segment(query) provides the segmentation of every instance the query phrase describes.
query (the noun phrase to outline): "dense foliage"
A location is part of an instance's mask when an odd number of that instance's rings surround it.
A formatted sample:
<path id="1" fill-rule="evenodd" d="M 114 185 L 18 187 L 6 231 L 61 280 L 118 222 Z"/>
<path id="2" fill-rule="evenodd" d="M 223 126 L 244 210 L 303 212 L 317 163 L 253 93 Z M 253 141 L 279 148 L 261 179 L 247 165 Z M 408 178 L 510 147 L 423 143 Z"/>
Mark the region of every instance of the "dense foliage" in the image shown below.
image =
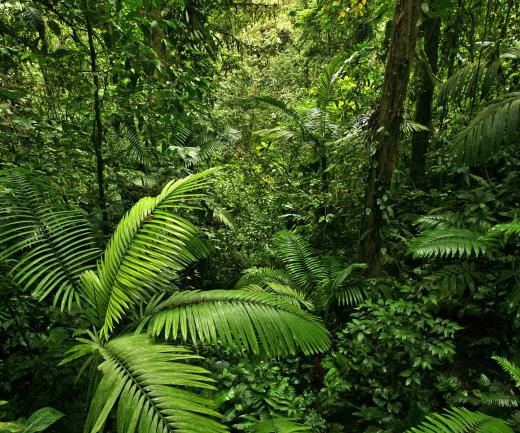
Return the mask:
<path id="1" fill-rule="evenodd" d="M 520 330 L 520 6 L 516 0 L 105 0 L 12 0 L 0 3 L 0 419 L 0 432 L 100 433 L 237 432 L 267 433 L 310 432 L 510 433 L 519 430 Z"/>

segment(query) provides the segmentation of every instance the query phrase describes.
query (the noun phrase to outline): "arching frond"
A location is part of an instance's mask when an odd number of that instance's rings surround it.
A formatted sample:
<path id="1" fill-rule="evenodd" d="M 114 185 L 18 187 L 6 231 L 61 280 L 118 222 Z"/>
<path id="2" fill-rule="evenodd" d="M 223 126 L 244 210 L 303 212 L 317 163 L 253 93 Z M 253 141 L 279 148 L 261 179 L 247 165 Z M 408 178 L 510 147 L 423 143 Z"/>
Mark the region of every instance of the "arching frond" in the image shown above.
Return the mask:
<path id="1" fill-rule="evenodd" d="M 490 86 L 496 79 L 501 62 L 497 59 L 490 59 L 476 63 L 470 63 L 464 66 L 455 72 L 440 89 L 439 94 L 439 102 L 443 103 L 447 100 L 459 101 L 471 97 L 475 92 L 480 91 L 483 97 L 488 93 Z"/>
<path id="2" fill-rule="evenodd" d="M 495 393 L 490 395 L 486 394 L 480 396 L 481 403 L 490 406 L 494 406 L 510 408 L 517 407 L 519 406 L 519 402 L 518 398 L 510 393 L 503 393 L 499 394 Z"/>
<path id="3" fill-rule="evenodd" d="M 276 234 L 274 238 L 274 245 L 280 259 L 281 259 L 294 282 L 303 290 L 309 290 L 327 277 L 326 271 L 320 259 L 316 257 L 307 241 L 302 237 L 294 232 L 286 231 L 281 231 Z"/>
<path id="4" fill-rule="evenodd" d="M 480 233 L 467 229 L 450 228 L 444 229 L 439 228 L 424 232 L 419 236 L 412 240 L 409 245 L 409 251 L 416 258 L 441 257 L 458 257 L 485 254 L 489 248 L 489 243 L 485 241 Z"/>
<path id="5" fill-rule="evenodd" d="M 326 307 L 328 308 L 334 304 L 341 306 L 354 306 L 364 301 L 366 297 L 366 293 L 362 285 L 362 278 L 358 275 L 355 274 L 356 271 L 366 269 L 366 264 L 359 264 L 355 263 L 348 266 L 334 275 L 327 285 L 328 294 Z"/>
<path id="6" fill-rule="evenodd" d="M 73 301 L 79 302 L 79 276 L 85 269 L 93 268 L 100 251 L 97 247 L 93 232 L 85 215 L 81 210 L 49 198 L 45 192 L 48 188 L 38 176 L 28 171 L 16 169 L 0 171 L 0 184 L 3 189 L 0 193 L 0 261 L 11 259 L 13 263 L 8 275 L 21 289 L 31 289 L 34 297 L 41 300 L 52 294 L 55 304 L 60 304 L 62 309 L 71 309 Z"/>
<path id="7" fill-rule="evenodd" d="M 265 419 L 257 422 L 247 430 L 250 433 L 296 433 L 305 432 L 311 430 L 310 426 L 306 426 L 299 423 L 294 419 L 277 417 L 278 418 Z"/>
<path id="8" fill-rule="evenodd" d="M 437 214 L 425 215 L 418 218 L 415 223 L 421 230 L 425 230 L 437 228 L 439 229 L 444 228 L 463 228 L 464 224 L 464 220 L 461 215 L 456 214 L 452 213 L 447 213 L 443 214 Z"/>
<path id="9" fill-rule="evenodd" d="M 165 338 L 191 340 L 195 345 L 199 341 L 205 343 L 220 343 L 227 346 L 244 348 L 258 354 L 261 349 L 269 355 L 282 355 L 295 354 L 298 348 L 306 354 L 322 352 L 328 348 L 330 343 L 328 332 L 318 318 L 280 299 L 275 294 L 245 290 L 215 290 L 206 292 L 194 291 L 177 292 L 157 308 L 157 312 L 150 317 L 148 328 L 153 335 L 163 334 Z"/>
<path id="10" fill-rule="evenodd" d="M 251 98 L 255 101 L 261 102 L 276 108 L 286 115 L 293 123 L 301 137 L 300 137 L 302 141 L 305 141 L 306 133 L 304 122 L 304 120 L 299 112 L 290 107 L 283 101 L 279 99 L 269 96 L 263 95 L 265 96 L 258 96 Z"/>
<path id="11" fill-rule="evenodd" d="M 191 363 L 200 358 L 189 353 L 187 349 L 164 344 L 154 344 L 147 335 L 131 335 L 117 338 L 97 347 L 105 361 L 99 366 L 103 376 L 93 396 L 84 431 L 90 433 L 102 432 L 109 415 L 117 406 L 116 421 L 118 433 L 154 433 L 193 432 L 222 433 L 228 430 L 214 419 L 221 416 L 212 409 L 213 402 L 197 394 L 193 390 L 214 389 L 208 376 L 208 371 Z"/>
<path id="12" fill-rule="evenodd" d="M 511 362 L 505 358 L 497 356 L 491 357 L 497 362 L 504 371 L 508 373 L 515 382 L 517 388 L 520 388 L 520 367 L 514 363 Z"/>
<path id="13" fill-rule="evenodd" d="M 465 65 L 449 77 L 446 83 L 440 88 L 439 97 L 440 102 L 443 103 L 447 100 L 459 101 L 472 97 L 476 94 L 482 99 L 488 95 L 499 74 L 501 67 L 506 60 L 515 60 L 520 58 L 520 47 L 500 47 L 498 50 L 494 45 L 485 50 L 481 59 L 474 63 L 469 63 Z"/>
<path id="14" fill-rule="evenodd" d="M 343 56 L 338 56 L 331 61 L 325 68 L 323 72 L 318 77 L 316 90 L 317 94 L 317 105 L 321 110 L 326 111 L 328 105 L 332 99 L 334 86 L 337 81 L 341 76 L 343 68 L 345 62 Z"/>
<path id="15" fill-rule="evenodd" d="M 236 229 L 235 223 L 232 216 L 231 215 L 227 210 L 219 206 L 212 206 L 213 212 L 213 218 L 217 221 L 223 224 L 229 228 L 229 229 L 234 230 Z"/>
<path id="16" fill-rule="evenodd" d="M 468 164 L 474 164 L 485 161 L 494 153 L 498 146 L 505 144 L 507 145 L 513 143 L 518 139 L 520 127 L 520 92 L 506 94 L 496 102 L 489 105 L 479 112 L 471 122 L 456 138 L 455 143 L 459 157 Z"/>
<path id="17" fill-rule="evenodd" d="M 243 290 L 252 291 L 257 291 L 271 293 L 276 294 L 279 298 L 285 302 L 298 306 L 303 306 L 311 311 L 313 308 L 313 303 L 306 299 L 305 295 L 297 290 L 287 285 L 282 284 L 272 281 L 268 281 L 261 285 L 256 284 L 252 284 L 246 285 L 242 287 Z"/>
<path id="18" fill-rule="evenodd" d="M 288 286 L 292 286 L 293 282 L 290 275 L 285 271 L 273 268 L 265 267 L 258 268 L 254 267 L 245 270 L 242 277 L 240 279 L 236 284 L 234 288 L 239 289 L 247 285 L 255 284 L 258 285 L 265 285 L 270 282 L 272 282 Z"/>
<path id="19" fill-rule="evenodd" d="M 509 238 L 512 236 L 520 236 L 520 220 L 512 221 L 507 223 L 498 224 L 494 226 L 488 231 L 487 236 L 493 237 L 500 236 L 504 236 L 505 238 Z"/>
<path id="20" fill-rule="evenodd" d="M 193 224 L 173 212 L 175 209 L 192 207 L 193 203 L 201 199 L 202 195 L 199 191 L 207 185 L 209 175 L 216 171 L 213 169 L 175 181 L 169 182 L 158 196 L 143 198 L 123 217 L 109 243 L 98 266 L 97 273 L 98 283 L 93 283 L 93 276 L 88 277 L 97 288 L 89 298 L 91 306 L 97 310 L 98 326 L 102 326 L 102 334 L 106 337 L 127 310 L 143 297 L 162 289 L 166 289 L 179 271 L 207 254 L 207 248 L 198 236 L 198 230 Z"/>
<path id="21" fill-rule="evenodd" d="M 404 118 L 401 127 L 401 131 L 406 134 L 410 134 L 414 132 L 429 131 L 428 127 L 420 123 L 411 120 L 407 118 Z"/>
<path id="22" fill-rule="evenodd" d="M 507 422 L 501 419 L 478 412 L 473 412 L 463 408 L 452 408 L 451 410 L 447 410 L 442 414 L 436 413 L 426 417 L 426 420 L 418 426 L 410 429 L 407 433 L 513 433 L 512 429 Z"/>

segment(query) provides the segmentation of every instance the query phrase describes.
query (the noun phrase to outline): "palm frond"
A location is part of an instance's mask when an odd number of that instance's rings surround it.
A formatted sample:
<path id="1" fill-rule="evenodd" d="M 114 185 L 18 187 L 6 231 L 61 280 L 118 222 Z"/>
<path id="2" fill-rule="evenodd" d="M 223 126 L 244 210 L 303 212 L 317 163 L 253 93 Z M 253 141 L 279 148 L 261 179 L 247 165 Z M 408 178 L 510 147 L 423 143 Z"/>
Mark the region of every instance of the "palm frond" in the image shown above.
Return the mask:
<path id="1" fill-rule="evenodd" d="M 199 341 L 205 343 L 220 343 L 226 346 L 240 347 L 258 354 L 261 349 L 269 355 L 282 355 L 295 354 L 298 348 L 306 354 L 322 352 L 328 348 L 330 343 L 328 332 L 318 318 L 280 299 L 275 294 L 245 290 L 214 290 L 205 292 L 195 291 L 185 291 L 177 292 L 157 308 L 157 312 L 150 317 L 148 328 L 153 335 L 163 334 L 165 338 L 191 340 L 195 345 Z"/>
<path id="2" fill-rule="evenodd" d="M 288 286 L 292 286 L 293 282 L 290 275 L 286 272 L 282 270 L 268 267 L 261 267 L 259 268 L 256 267 L 247 269 L 243 273 L 243 275 L 233 288 L 239 289 L 247 285 L 253 284 L 260 285 L 266 285 L 267 283 L 272 282 Z"/>
<path id="3" fill-rule="evenodd" d="M 0 193 L 0 261 L 11 259 L 14 263 L 9 272 L 9 277 L 24 290 L 31 289 L 34 297 L 41 300 L 53 294 L 54 305 L 61 303 L 61 309 L 70 309 L 74 301 L 79 303 L 79 275 L 86 269 L 93 268 L 100 251 L 97 247 L 93 232 L 87 219 L 81 210 L 49 198 L 45 192 L 48 188 L 38 176 L 28 171 L 16 169 L 11 169 L 0 172 L 0 184 L 4 189 Z"/>
<path id="4" fill-rule="evenodd" d="M 366 299 L 366 292 L 362 285 L 362 280 L 361 276 L 355 274 L 357 271 L 366 269 L 366 264 L 361 264 L 355 263 L 348 266 L 334 275 L 334 276 L 327 285 L 328 294 L 327 301 L 327 309 L 333 304 L 340 306 L 354 306 L 359 304 Z"/>
<path id="5" fill-rule="evenodd" d="M 409 245 L 409 252 L 416 258 L 441 257 L 459 257 L 485 254 L 488 250 L 490 246 L 480 233 L 468 229 L 450 228 L 440 228 L 422 232 L 424 233 L 412 240 Z"/>
<path id="6" fill-rule="evenodd" d="M 404 118 L 401 127 L 401 131 L 406 134 L 410 134 L 414 132 L 429 131 L 428 127 L 420 123 L 411 120 L 407 118 Z"/>
<path id="7" fill-rule="evenodd" d="M 497 356 L 491 357 L 497 362 L 504 371 L 508 373 L 515 382 L 517 388 L 520 388 L 520 367 L 514 363 L 511 362 L 505 358 Z"/>
<path id="8" fill-rule="evenodd" d="M 478 62 L 466 64 L 452 75 L 440 89 L 439 96 L 440 103 L 446 102 L 447 100 L 460 101 L 471 97 L 479 91 L 481 99 L 487 96 L 496 81 L 502 66 L 505 60 L 515 60 L 520 58 L 520 47 L 514 46 L 496 48 L 494 45 L 484 51 L 483 56 Z"/>
<path id="9" fill-rule="evenodd" d="M 317 105 L 321 110 L 326 111 L 329 104 L 332 98 L 334 86 L 337 81 L 341 76 L 343 66 L 345 62 L 343 56 L 338 56 L 331 61 L 325 68 L 318 78 L 317 83 Z"/>
<path id="10" fill-rule="evenodd" d="M 297 422 L 295 419 L 287 418 L 276 417 L 276 418 L 265 419 L 257 422 L 246 430 L 250 433 L 295 433 L 306 432 L 312 429 L 308 426 L 303 425 Z"/>
<path id="11" fill-rule="evenodd" d="M 186 348 L 162 344 L 154 344 L 147 335 L 131 335 L 116 338 L 101 346 L 96 346 L 105 361 L 99 366 L 103 376 L 94 394 L 86 421 L 85 432 L 90 433 L 102 432 L 109 415 L 117 405 L 116 420 L 118 433 L 158 433 L 189 432 L 225 433 L 227 429 L 214 419 L 221 416 L 211 408 L 215 405 L 212 401 L 202 397 L 191 390 L 214 389 L 208 376 L 208 371 L 191 363 L 200 358 L 189 353 Z"/>
<path id="12" fill-rule="evenodd" d="M 513 433 L 512 429 L 507 422 L 501 419 L 478 412 L 473 412 L 463 408 L 452 408 L 451 410 L 447 410 L 442 414 L 436 413 L 426 417 L 426 420 L 418 426 L 410 429 L 407 433 Z"/>
<path id="13" fill-rule="evenodd" d="M 496 102 L 489 105 L 479 112 L 467 127 L 456 137 L 455 144 L 459 157 L 465 162 L 469 164 L 474 164 L 485 161 L 493 155 L 498 146 L 513 144 L 518 138 L 518 134 L 520 126 L 520 92 L 506 94 Z"/>
<path id="14" fill-rule="evenodd" d="M 279 99 L 270 96 L 265 95 L 261 96 L 257 96 L 251 98 L 253 99 L 251 100 L 264 103 L 278 109 L 287 117 L 292 120 L 297 130 L 301 137 L 302 141 L 304 141 L 307 134 L 302 116 L 300 113 L 289 106 L 283 101 Z"/>
<path id="15" fill-rule="evenodd" d="M 253 284 L 246 285 L 242 287 L 243 290 L 264 292 L 276 294 L 282 301 L 298 306 L 303 306 L 309 310 L 313 310 L 313 303 L 306 299 L 305 295 L 292 287 L 272 281 L 267 281 L 261 285 Z"/>
<path id="16" fill-rule="evenodd" d="M 315 256 L 308 242 L 302 237 L 294 232 L 286 231 L 281 231 L 274 235 L 274 246 L 280 259 L 284 264 L 291 277 L 301 290 L 307 291 L 318 284 L 327 277 L 325 268 L 321 260 Z"/>
<path id="17" fill-rule="evenodd" d="M 97 287 L 96 291 L 88 298 L 92 307 L 96 309 L 98 320 L 96 324 L 102 327 L 102 334 L 107 337 L 114 326 L 121 318 L 124 312 L 137 303 L 140 299 L 160 290 L 166 289 L 179 271 L 207 254 L 207 248 L 199 237 L 197 228 L 191 223 L 173 212 L 178 209 L 194 207 L 192 203 L 200 200 L 204 196 L 198 191 L 208 185 L 209 177 L 216 169 L 211 169 L 167 184 L 158 196 L 143 198 L 123 217 L 105 250 L 97 270 L 98 283 L 93 283 L 93 276 L 88 277 L 92 282 L 91 287 Z"/>
<path id="18" fill-rule="evenodd" d="M 481 95 L 484 96 L 488 93 L 490 86 L 496 79 L 501 62 L 497 59 L 490 59 L 479 63 L 470 63 L 464 66 L 455 72 L 440 89 L 438 98 L 441 104 L 449 100 L 456 101 L 460 101 L 471 97 L 474 93 L 478 91 L 480 86 Z"/>

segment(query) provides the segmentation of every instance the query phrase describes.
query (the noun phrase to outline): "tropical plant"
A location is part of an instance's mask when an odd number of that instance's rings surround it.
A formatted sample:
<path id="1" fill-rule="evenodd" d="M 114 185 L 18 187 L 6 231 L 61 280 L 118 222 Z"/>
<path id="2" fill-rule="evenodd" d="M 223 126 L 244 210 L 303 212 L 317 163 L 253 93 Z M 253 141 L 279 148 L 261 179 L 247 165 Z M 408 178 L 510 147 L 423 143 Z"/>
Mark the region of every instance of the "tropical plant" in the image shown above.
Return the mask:
<path id="1" fill-rule="evenodd" d="M 209 252 L 195 226 L 177 212 L 195 208 L 215 168 L 167 184 L 159 195 L 142 199 L 132 207 L 122 219 L 99 260 L 77 276 L 76 290 L 79 301 L 78 307 L 87 329 L 62 363 L 88 356 L 84 368 L 91 368 L 97 384 L 84 431 L 95 433 L 103 430 L 116 406 L 117 429 L 128 433 L 153 431 L 222 432 L 227 429 L 217 421 L 219 415 L 213 409 L 211 399 L 200 396 L 194 390 L 214 389 L 207 371 L 192 364 L 197 358 L 185 347 L 156 342 L 158 338 L 186 343 L 213 343 L 235 348 L 240 347 L 257 353 L 261 350 L 271 355 L 287 355 L 300 350 L 309 355 L 325 350 L 329 344 L 328 333 L 317 318 L 271 293 L 234 290 L 228 291 L 175 291 L 173 282 L 182 270 Z M 20 247 L 12 248 L 5 246 L 4 254 L 17 264 L 30 259 L 18 254 L 26 248 L 30 255 L 32 243 L 26 241 L 27 231 L 10 229 L 9 242 Z M 69 262 L 47 263 L 45 255 L 40 258 L 43 270 L 29 282 L 37 286 L 62 268 L 69 269 Z M 143 304 L 149 306 L 138 323 L 125 323 L 126 316 Z M 59 238 L 59 227 L 46 224 L 45 228 Z M 136 334 L 122 334 L 121 329 L 136 329 Z M 75 233 L 73 225 L 66 225 L 68 231 Z M 16 204 L 23 197 L 14 193 Z M 77 233 L 83 233 L 84 227 L 80 225 Z"/>
<path id="2" fill-rule="evenodd" d="M 16 421 L 0 421 L 0 433 L 34 433 L 43 431 L 60 419 L 65 415 L 54 408 L 48 407 L 44 407 L 31 414 L 28 419 L 22 418 Z M 7 402 L 0 400 L 0 406 L 7 404 Z"/>
<path id="3" fill-rule="evenodd" d="M 365 269 L 365 265 L 356 263 L 348 265 L 333 257 L 328 256 L 320 257 L 315 254 L 310 245 L 303 237 L 295 232 L 284 230 L 274 235 L 274 247 L 277 257 L 284 266 L 284 269 L 266 268 L 252 268 L 245 270 L 243 276 L 235 285 L 235 289 L 260 290 L 277 293 L 295 302 L 310 308 L 314 306 L 320 311 L 329 312 L 337 307 L 354 306 L 362 302 L 368 295 L 366 283 L 359 271 Z"/>

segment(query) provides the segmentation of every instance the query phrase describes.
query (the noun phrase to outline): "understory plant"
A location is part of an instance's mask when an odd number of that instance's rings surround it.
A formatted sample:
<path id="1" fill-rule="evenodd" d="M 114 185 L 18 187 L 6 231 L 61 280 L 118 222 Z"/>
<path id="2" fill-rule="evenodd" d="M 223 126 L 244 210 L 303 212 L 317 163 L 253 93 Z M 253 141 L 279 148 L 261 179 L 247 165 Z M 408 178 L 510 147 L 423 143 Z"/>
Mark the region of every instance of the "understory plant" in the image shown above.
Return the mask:
<path id="1" fill-rule="evenodd" d="M 113 428 L 119 433 L 148 432 L 223 432 L 228 430 L 221 422 L 210 392 L 215 389 L 208 371 L 196 364 L 201 360 L 189 347 L 210 344 L 274 356 L 294 355 L 298 350 L 308 355 L 323 352 L 329 345 L 329 334 L 318 318 L 273 293 L 245 289 L 203 291 L 179 289 L 175 284 L 180 272 L 210 252 L 193 223 L 180 214 L 194 211 L 215 169 L 167 183 L 158 196 L 141 198 L 122 219 L 102 253 L 82 212 L 65 201 L 58 201 L 33 174 L 19 170 L 6 170 L 1 173 L 0 242 L 3 246 L 0 259 L 10 262 L 9 278 L 23 290 L 30 290 L 40 299 L 52 297 L 55 304 L 77 316 L 82 325 L 77 344 L 70 349 L 63 363 L 86 358 L 82 370 L 90 372 L 94 389 L 84 431 L 96 433 Z"/>

